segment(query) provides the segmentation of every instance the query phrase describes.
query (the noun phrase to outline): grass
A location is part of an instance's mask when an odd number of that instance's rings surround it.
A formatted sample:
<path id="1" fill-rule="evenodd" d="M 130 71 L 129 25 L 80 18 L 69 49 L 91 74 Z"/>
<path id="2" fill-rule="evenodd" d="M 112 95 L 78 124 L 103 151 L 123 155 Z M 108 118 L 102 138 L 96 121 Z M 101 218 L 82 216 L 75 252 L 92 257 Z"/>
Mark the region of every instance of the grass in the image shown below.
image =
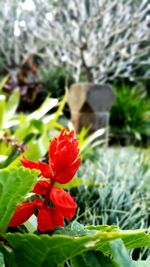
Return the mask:
<path id="1" fill-rule="evenodd" d="M 90 159 L 85 160 L 80 169 L 79 176 L 83 178 L 83 185 L 78 188 L 77 199 L 78 204 L 81 204 L 80 220 L 85 219 L 84 216 L 86 217 L 86 223 L 102 224 L 100 223 L 116 224 L 120 226 L 124 229 L 131 227 L 138 228 L 142 227 L 146 224 L 142 221 L 148 217 L 150 200 L 149 192 L 150 188 L 149 180 L 150 178 L 150 173 L 148 159 L 148 152 L 145 150 L 140 150 L 130 147 L 131 148 L 115 149 L 109 149 L 106 151 L 97 151 L 96 157 L 100 159 L 95 162 Z M 93 183 L 89 186 L 85 186 L 84 182 L 87 178 L 92 179 Z M 84 215 L 82 212 L 84 206 Z"/>
<path id="2" fill-rule="evenodd" d="M 97 225 L 100 224 L 117 225 L 124 229 L 129 229 L 148 228 L 150 221 L 150 172 L 149 149 L 143 150 L 131 147 L 127 147 L 125 148 L 109 148 L 105 151 L 100 149 L 96 150 L 90 158 L 85 160 L 78 173 L 79 177 L 83 177 L 83 185 L 78 188 L 72 190 L 72 194 L 76 196 L 76 200 L 78 204 L 79 208 L 77 216 L 77 221 L 86 225 L 91 224 Z M 92 185 L 87 186 L 85 182 L 87 178 L 92 180 Z M 142 255 L 148 252 L 143 252 Z"/>

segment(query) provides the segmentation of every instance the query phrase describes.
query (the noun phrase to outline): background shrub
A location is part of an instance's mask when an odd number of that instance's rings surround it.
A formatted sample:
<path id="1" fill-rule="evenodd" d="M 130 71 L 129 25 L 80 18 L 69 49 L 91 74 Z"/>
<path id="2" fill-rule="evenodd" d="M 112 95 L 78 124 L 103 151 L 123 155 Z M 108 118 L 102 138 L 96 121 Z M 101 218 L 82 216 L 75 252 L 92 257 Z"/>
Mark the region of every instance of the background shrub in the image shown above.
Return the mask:
<path id="1" fill-rule="evenodd" d="M 116 98 L 115 102 L 111 110 L 110 115 L 110 126 L 111 134 L 115 136 L 119 140 L 122 136 L 126 143 L 137 143 L 137 141 L 148 142 L 150 138 L 150 101 L 148 97 L 146 92 L 143 87 L 132 86 L 132 87 L 125 85 L 120 86 L 114 86 L 114 91 Z"/>

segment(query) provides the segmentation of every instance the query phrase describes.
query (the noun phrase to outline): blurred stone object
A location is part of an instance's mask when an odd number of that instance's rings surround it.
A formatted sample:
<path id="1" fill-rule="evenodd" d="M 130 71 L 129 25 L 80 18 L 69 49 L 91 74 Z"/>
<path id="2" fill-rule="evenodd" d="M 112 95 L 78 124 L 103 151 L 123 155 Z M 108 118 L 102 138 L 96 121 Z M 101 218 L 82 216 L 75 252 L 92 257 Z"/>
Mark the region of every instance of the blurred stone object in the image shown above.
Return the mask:
<path id="1" fill-rule="evenodd" d="M 73 84 L 70 88 L 68 95 L 68 104 L 70 109 L 71 115 L 71 119 L 75 129 L 76 133 L 79 133 L 82 128 L 84 127 L 89 129 L 89 133 L 91 133 L 101 128 L 107 128 L 108 131 L 109 119 L 109 111 L 113 103 L 115 98 L 112 90 L 110 86 L 108 85 L 102 85 L 90 83 L 80 83 L 78 84 Z"/>

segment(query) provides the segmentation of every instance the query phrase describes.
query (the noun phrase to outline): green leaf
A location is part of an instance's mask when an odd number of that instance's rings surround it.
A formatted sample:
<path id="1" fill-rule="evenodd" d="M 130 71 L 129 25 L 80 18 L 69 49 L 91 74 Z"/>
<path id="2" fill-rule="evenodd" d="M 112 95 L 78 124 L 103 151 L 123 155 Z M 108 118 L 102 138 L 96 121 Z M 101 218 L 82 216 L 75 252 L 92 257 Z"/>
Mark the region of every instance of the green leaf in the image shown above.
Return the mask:
<path id="1" fill-rule="evenodd" d="M 66 92 L 61 102 L 59 107 L 55 113 L 54 118 L 48 123 L 47 128 L 48 129 L 50 129 L 54 127 L 57 122 L 57 121 L 63 110 L 67 100 L 68 93 L 67 89 Z"/>
<path id="2" fill-rule="evenodd" d="M 115 239 L 128 237 L 128 242 L 130 239 L 130 247 L 134 248 L 136 247 L 148 245 L 150 246 L 150 236 L 145 234 L 142 230 L 127 231 L 123 231 L 119 230 L 106 232 L 106 225 L 104 230 L 97 231 L 89 230 L 89 234 L 85 236 L 70 236 L 59 234 L 61 235 L 51 235 L 53 236 L 46 235 L 24 234 L 13 234 L 9 233 L 5 235 L 9 243 L 14 250 L 14 254 L 16 259 L 17 267 L 27 267 L 48 267 L 50 262 L 52 267 L 57 264 L 61 264 L 71 258 L 81 254 L 90 250 L 104 250 L 103 246 L 107 244 L 108 249 L 104 252 L 111 253 L 109 242 Z M 142 242 L 137 243 L 141 238 Z"/>
<path id="3" fill-rule="evenodd" d="M 27 122 L 28 121 L 32 119 L 36 119 L 37 120 L 42 118 L 48 111 L 57 106 L 58 102 L 58 100 L 56 99 L 54 99 L 47 97 L 40 107 L 34 112 L 30 114 L 27 118 Z"/>
<path id="4" fill-rule="evenodd" d="M 29 149 L 27 150 L 22 154 L 17 157 L 12 161 L 11 162 L 7 167 L 8 170 L 14 167 L 18 167 L 22 165 L 21 164 L 20 159 L 21 159 L 23 155 L 29 159 L 36 161 L 40 160 L 43 156 L 47 153 L 49 145 L 49 139 L 44 133 L 41 137 L 35 140 L 34 139 L 32 140 L 28 143 L 26 145 Z"/>
<path id="5" fill-rule="evenodd" d="M 36 160 L 34 161 L 38 160 L 46 154 L 48 150 L 49 144 L 49 139 L 44 133 L 39 139 L 35 140 L 31 140 L 28 144 L 29 149 L 23 154 L 29 159 Z"/>
<path id="6" fill-rule="evenodd" d="M 1 78 L 0 85 L 0 92 L 2 92 L 2 90 L 10 75 L 5 76 L 2 80 Z"/>
<path id="7" fill-rule="evenodd" d="M 106 129 L 100 129 L 96 131 L 89 136 L 88 137 L 84 136 L 86 137 L 82 140 L 82 138 L 80 143 L 80 134 L 79 137 L 80 153 L 81 157 L 82 156 L 89 152 L 94 146 L 102 144 L 105 141 L 103 140 L 97 140 L 100 139 L 101 136 L 105 133 Z"/>
<path id="8" fill-rule="evenodd" d="M 21 123 L 19 128 L 18 126 L 14 134 L 15 138 L 20 140 L 24 140 L 26 139 L 28 135 L 32 134 L 33 136 L 33 125 L 32 127 L 31 122 L 25 120 L 22 122 Z"/>
<path id="9" fill-rule="evenodd" d="M 72 258 L 71 261 L 74 267 L 106 267 L 113 267 L 115 266 L 109 258 L 104 256 L 103 254 L 99 252 L 98 252 L 91 251 L 87 252 Z"/>
<path id="10" fill-rule="evenodd" d="M 5 267 L 4 258 L 2 253 L 1 252 L 0 250 L 0 267 Z"/>
<path id="11" fill-rule="evenodd" d="M 93 225 L 85 226 L 84 228 L 88 230 L 102 231 L 111 232 L 115 231 L 119 231 L 119 227 L 114 225 L 113 226 L 107 225 L 103 224 L 105 225 L 96 225 L 98 226 Z"/>
<path id="12" fill-rule="evenodd" d="M 6 103 L 6 99 L 4 95 L 0 95 L 0 129 L 4 128 L 3 127 L 4 119 L 4 114 Z"/>
<path id="13" fill-rule="evenodd" d="M 2 163 L 6 160 L 8 156 L 4 155 L 0 155 L 0 163 Z"/>
<path id="14" fill-rule="evenodd" d="M 150 267 L 150 260 L 145 260 L 147 261 L 139 261 L 135 262 L 134 260 L 134 266 L 137 267 Z"/>
<path id="15" fill-rule="evenodd" d="M 110 242 L 109 242 L 111 250 L 114 260 L 115 266 L 118 267 L 134 267 L 134 265 L 132 261 L 129 256 L 125 246 L 124 245 L 123 241 L 120 239 L 116 239 L 118 240 L 114 240 Z"/>
<path id="16" fill-rule="evenodd" d="M 10 170 L 11 172 L 11 169 L 22 166 L 21 163 L 21 161 L 20 161 L 22 157 L 22 155 L 20 155 L 13 160 L 11 162 L 6 168 L 5 166 L 5 170 Z"/>
<path id="17" fill-rule="evenodd" d="M 76 231 L 76 232 L 80 231 L 84 229 L 84 226 L 76 221 L 72 221 L 74 222 L 71 224 L 71 230 Z"/>
<path id="18" fill-rule="evenodd" d="M 126 230 L 124 231 L 120 231 L 123 233 L 119 236 L 121 237 L 118 236 L 118 238 L 120 238 L 122 239 L 124 243 L 128 250 L 129 249 L 144 247 L 150 247 L 150 235 L 144 233 L 144 230 Z M 109 243 L 104 244 L 100 245 L 98 249 L 99 250 L 106 254 L 110 254 L 110 248 L 108 244 Z M 118 231 L 116 237 L 112 239 L 117 239 Z M 113 236 L 115 237 L 115 233 L 113 233 Z M 134 234 L 134 237 L 131 235 Z"/>
<path id="19" fill-rule="evenodd" d="M 55 185 L 61 188 L 68 189 L 75 187 L 77 187 L 81 185 L 82 185 L 83 179 L 82 178 L 74 177 L 70 182 L 66 184 L 62 184 L 56 183 Z"/>
<path id="20" fill-rule="evenodd" d="M 22 167 L 22 168 L 11 169 L 10 171 L 4 170 L 0 171 L 0 233 L 4 233 L 6 230 L 9 222 L 18 204 L 22 203 L 24 200 L 24 198 L 29 191 L 31 190 L 34 185 L 35 181 L 36 181 L 37 171 L 33 171 L 26 169 Z"/>
<path id="21" fill-rule="evenodd" d="M 15 257 L 13 251 L 10 247 L 6 246 L 2 245 L 4 246 L 0 246 L 2 247 L 0 248 L 2 253 L 4 253 L 2 254 L 6 256 L 4 258 L 6 263 L 8 267 L 18 267 L 16 264 Z"/>
<path id="22" fill-rule="evenodd" d="M 65 189 L 69 189 L 80 186 L 84 183 L 86 186 L 91 185 L 96 187 L 97 186 L 99 187 L 105 185 L 101 182 L 99 182 L 93 179 L 88 179 L 88 178 L 83 180 L 81 177 L 74 177 L 70 182 L 66 184 L 62 184 L 56 183 L 55 185 L 61 188 Z"/>
<path id="23" fill-rule="evenodd" d="M 22 117 L 22 121 L 20 127 L 17 128 L 14 134 L 16 139 L 22 140 L 26 138 L 29 134 L 33 134 L 38 131 L 41 135 L 43 128 L 45 132 L 46 128 L 44 129 L 44 125 L 45 126 L 43 122 L 38 122 L 48 111 L 57 105 L 58 101 L 57 99 L 52 99 L 48 97 L 49 98 L 46 98 L 42 105 L 35 111 L 26 117 Z"/>
<path id="24" fill-rule="evenodd" d="M 19 90 L 15 90 L 11 95 L 8 100 L 6 104 L 4 116 L 5 121 L 7 121 L 11 119 L 14 115 L 19 104 L 20 96 Z"/>
<path id="25" fill-rule="evenodd" d="M 44 133 L 45 127 L 44 123 L 40 120 L 32 119 L 31 121 L 31 125 L 36 129 L 37 129 L 40 134 L 42 135 L 43 131 Z"/>

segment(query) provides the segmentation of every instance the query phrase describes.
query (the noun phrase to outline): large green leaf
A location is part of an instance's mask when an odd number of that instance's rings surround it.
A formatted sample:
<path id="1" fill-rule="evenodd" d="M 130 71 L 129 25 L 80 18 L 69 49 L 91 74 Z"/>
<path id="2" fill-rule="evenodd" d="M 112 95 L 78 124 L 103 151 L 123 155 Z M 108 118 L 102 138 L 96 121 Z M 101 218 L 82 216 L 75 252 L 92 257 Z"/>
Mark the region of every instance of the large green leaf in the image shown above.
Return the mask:
<path id="1" fill-rule="evenodd" d="M 112 254 L 114 259 L 114 263 L 116 267 L 134 267 L 133 261 L 130 258 L 127 251 L 125 246 L 124 245 L 122 240 L 121 239 L 117 239 L 109 242 Z"/>
<path id="2" fill-rule="evenodd" d="M 123 241 L 128 249 L 138 248 L 146 246 L 150 247 L 150 235 L 146 234 L 143 233 L 142 230 L 127 230 L 126 231 L 122 231 L 122 233 L 120 237 Z M 110 246 L 109 248 L 108 243 L 102 243 L 98 248 L 98 250 L 102 251 L 103 253 L 108 254 L 110 253 Z M 132 233 L 136 233 L 136 231 L 137 231 L 137 234 L 134 235 L 136 236 L 132 238 Z M 114 235 L 113 233 L 114 237 L 115 237 L 115 232 Z M 116 237 L 117 239 L 117 236 Z M 119 236 L 118 237 L 119 239 Z"/>
<path id="3" fill-rule="evenodd" d="M 4 170 L 0 171 L 0 233 L 4 233 L 6 230 L 11 217 L 15 210 L 18 204 L 22 203 L 26 195 L 32 188 L 36 180 L 37 175 L 37 171 L 33 171 L 26 169 L 22 167 L 22 168 L 13 169 L 10 171 Z"/>
<path id="4" fill-rule="evenodd" d="M 15 234 L 9 233 L 5 235 L 9 243 L 14 250 L 14 254 L 16 259 L 17 267 L 32 267 L 52 267 L 56 265 L 56 264 L 60 264 L 66 261 L 70 258 L 74 257 L 83 253 L 87 251 L 97 249 L 101 250 L 102 246 L 107 244 L 109 248 L 105 251 L 110 254 L 111 252 L 109 244 L 109 241 L 120 238 L 123 238 L 125 245 L 129 246 L 133 248 L 141 246 L 150 246 L 150 236 L 145 234 L 143 230 L 123 231 L 117 230 L 107 231 L 106 225 L 103 230 L 95 231 L 97 230 L 92 230 L 86 231 L 86 236 L 69 236 L 60 234 L 51 236 L 47 235 L 42 235 L 38 236 L 34 234 Z M 128 238 L 128 240 L 124 238 Z M 141 242 L 138 241 L 141 240 Z"/>
<path id="5" fill-rule="evenodd" d="M 106 267 L 115 267 L 115 266 L 110 259 L 102 254 L 103 253 L 93 251 L 89 251 L 77 256 L 72 258 L 71 261 L 74 267 Z"/>

